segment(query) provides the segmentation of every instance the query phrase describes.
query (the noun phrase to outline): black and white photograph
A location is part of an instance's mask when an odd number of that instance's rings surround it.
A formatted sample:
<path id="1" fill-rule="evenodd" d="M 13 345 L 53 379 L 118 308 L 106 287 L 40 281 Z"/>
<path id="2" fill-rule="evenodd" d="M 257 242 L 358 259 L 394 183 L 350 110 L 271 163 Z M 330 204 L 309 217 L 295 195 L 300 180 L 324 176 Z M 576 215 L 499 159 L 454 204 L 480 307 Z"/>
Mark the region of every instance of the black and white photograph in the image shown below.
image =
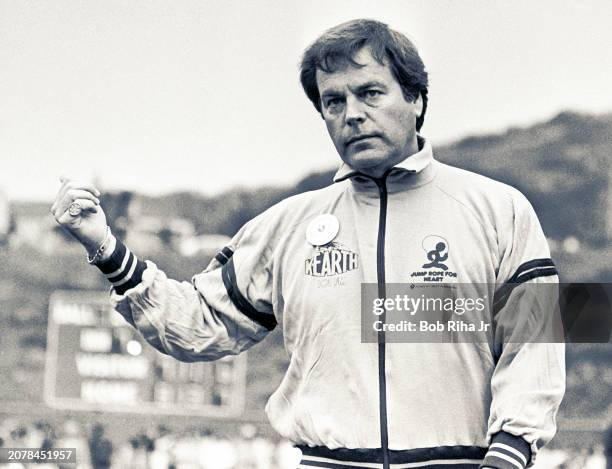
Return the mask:
<path id="1" fill-rule="evenodd" d="M 0 419 L 0 469 L 612 469 L 612 4 L 607 0 L 568 1 L 434 0 L 328 1 L 229 0 L 0 0 Z"/>

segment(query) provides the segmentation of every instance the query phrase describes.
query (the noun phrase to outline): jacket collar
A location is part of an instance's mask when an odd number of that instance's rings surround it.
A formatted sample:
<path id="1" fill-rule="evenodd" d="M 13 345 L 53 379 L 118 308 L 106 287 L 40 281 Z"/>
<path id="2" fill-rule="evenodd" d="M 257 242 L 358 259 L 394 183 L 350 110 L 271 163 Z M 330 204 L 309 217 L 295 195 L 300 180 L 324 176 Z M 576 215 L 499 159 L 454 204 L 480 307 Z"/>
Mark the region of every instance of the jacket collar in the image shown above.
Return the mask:
<path id="1" fill-rule="evenodd" d="M 433 162 L 433 153 L 431 145 L 428 140 L 418 135 L 417 139 L 420 150 L 416 153 L 406 158 L 392 168 L 392 171 L 398 170 L 413 173 L 419 173 Z M 345 163 L 343 163 L 335 175 L 333 181 L 337 182 L 362 174 L 357 170 Z"/>

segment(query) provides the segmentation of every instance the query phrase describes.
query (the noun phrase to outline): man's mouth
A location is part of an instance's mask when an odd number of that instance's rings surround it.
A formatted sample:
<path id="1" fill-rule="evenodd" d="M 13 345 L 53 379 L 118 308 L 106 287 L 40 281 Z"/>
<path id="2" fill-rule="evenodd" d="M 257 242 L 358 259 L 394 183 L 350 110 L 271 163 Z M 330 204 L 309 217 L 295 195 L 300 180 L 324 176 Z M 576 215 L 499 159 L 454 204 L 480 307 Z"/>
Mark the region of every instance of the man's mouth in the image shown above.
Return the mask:
<path id="1" fill-rule="evenodd" d="M 359 142 L 367 139 L 379 137 L 379 135 L 377 134 L 363 134 L 361 135 L 353 136 L 346 141 L 345 146 L 348 146 L 354 143 L 358 143 Z"/>

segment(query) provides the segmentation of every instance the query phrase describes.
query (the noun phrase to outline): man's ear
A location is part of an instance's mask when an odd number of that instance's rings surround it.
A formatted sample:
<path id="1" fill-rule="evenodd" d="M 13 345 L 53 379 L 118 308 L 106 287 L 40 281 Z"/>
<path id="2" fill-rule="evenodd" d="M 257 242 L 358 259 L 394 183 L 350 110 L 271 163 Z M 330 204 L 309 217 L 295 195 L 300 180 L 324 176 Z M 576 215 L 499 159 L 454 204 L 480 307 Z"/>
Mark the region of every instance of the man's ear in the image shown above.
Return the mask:
<path id="1" fill-rule="evenodd" d="M 423 100 L 422 95 L 420 92 L 417 97 L 413 101 L 413 102 L 415 106 L 415 114 L 417 119 L 422 116 L 423 110 Z"/>

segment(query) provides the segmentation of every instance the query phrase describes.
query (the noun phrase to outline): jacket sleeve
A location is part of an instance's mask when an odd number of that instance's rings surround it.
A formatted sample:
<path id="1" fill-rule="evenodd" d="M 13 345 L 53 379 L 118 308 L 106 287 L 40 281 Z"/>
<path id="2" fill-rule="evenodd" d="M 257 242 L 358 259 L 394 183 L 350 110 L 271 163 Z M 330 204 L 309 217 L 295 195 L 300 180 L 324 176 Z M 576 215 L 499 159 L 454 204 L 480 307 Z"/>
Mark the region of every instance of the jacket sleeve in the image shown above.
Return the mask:
<path id="1" fill-rule="evenodd" d="M 533 208 L 524 196 L 517 191 L 512 191 L 512 215 L 499 233 L 500 245 L 500 259 L 493 310 L 493 345 L 496 364 L 491 380 L 492 399 L 487 437 L 488 450 L 483 466 L 505 469 L 520 469 L 531 465 L 539 448 L 551 440 L 556 431 L 556 414 L 565 391 L 565 349 L 558 333 L 560 323 L 558 313 L 558 276 L 539 222 Z"/>
<path id="2" fill-rule="evenodd" d="M 120 240 L 109 260 L 99 267 L 113 285 L 111 292 L 111 301 L 116 310 L 133 326 L 138 329 L 145 339 L 160 352 L 170 355 L 182 361 L 208 361 L 242 352 L 263 339 L 276 325 L 272 303 L 272 227 L 263 213 L 245 225 L 225 248 L 217 254 L 203 272 L 194 276 L 190 282 L 179 282 L 171 279 L 151 261 L 139 261 Z"/>

